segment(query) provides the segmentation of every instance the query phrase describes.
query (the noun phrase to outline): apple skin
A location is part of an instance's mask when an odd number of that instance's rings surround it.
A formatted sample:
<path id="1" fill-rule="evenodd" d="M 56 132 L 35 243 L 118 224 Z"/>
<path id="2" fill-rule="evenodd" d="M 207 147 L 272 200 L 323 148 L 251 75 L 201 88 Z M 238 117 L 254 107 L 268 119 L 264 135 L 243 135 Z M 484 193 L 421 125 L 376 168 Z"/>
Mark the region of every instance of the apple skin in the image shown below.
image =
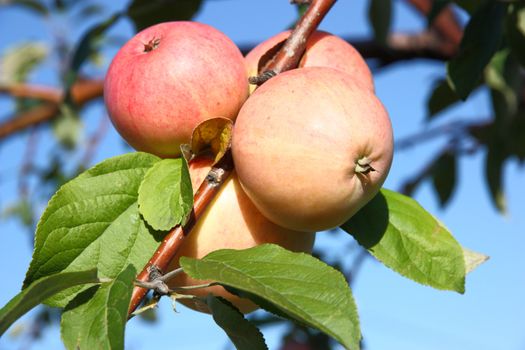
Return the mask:
<path id="1" fill-rule="evenodd" d="M 138 150 L 152 153 L 161 157 L 176 157 L 180 155 L 180 144 L 189 143 L 193 130 L 200 122 L 213 117 L 224 117 L 234 120 L 240 108 L 248 96 L 248 84 L 242 55 L 234 43 L 221 32 L 205 24 L 181 21 L 161 23 L 145 29 L 138 33 L 121 48 L 113 59 L 106 76 L 104 87 L 104 98 L 108 113 L 116 129 L 131 146 Z"/>
<path id="2" fill-rule="evenodd" d="M 332 34 L 322 31 L 315 31 L 308 39 L 305 52 L 299 63 L 298 68 L 307 67 L 328 67 L 340 70 L 352 76 L 354 80 L 359 82 L 374 92 L 374 83 L 372 74 L 366 62 L 357 50 L 350 44 L 346 41 Z M 286 31 L 278 34 L 259 44 L 248 53 L 245 58 L 245 62 L 247 73 L 249 77 L 257 75 L 259 59 L 269 50 L 279 43 L 287 39 L 291 31 Z M 255 89 L 255 85 L 250 85 L 250 93 Z"/>
<path id="3" fill-rule="evenodd" d="M 333 228 L 345 222 L 378 192 L 389 171 L 393 155 L 393 142 L 392 127 L 387 112 L 372 91 L 355 82 L 350 76 L 334 69 L 323 67 L 308 67 L 284 72 L 269 80 L 255 91 L 241 108 L 233 131 L 232 152 L 236 170 L 243 189 L 261 213 L 276 224 L 297 231 L 319 231 Z M 363 172 L 356 171 L 358 161 L 362 162 L 367 157 L 375 171 Z"/>
<path id="4" fill-rule="evenodd" d="M 245 249 L 265 243 L 274 243 L 293 251 L 311 253 L 315 238 L 315 233 L 297 232 L 280 227 L 267 220 L 253 205 L 242 189 L 234 172 L 225 182 L 191 232 L 185 239 L 177 254 L 168 267 L 168 272 L 179 267 L 179 260 L 181 256 L 200 258 L 218 249 Z M 236 306 L 241 312 L 246 313 L 253 311 L 259 307 L 247 299 L 240 298 L 228 292 L 221 285 L 193 290 L 184 293 L 205 298 L 209 293 L 225 298 Z M 190 174 L 194 191 L 199 187 L 211 167 L 211 160 L 200 159 L 190 162 Z M 184 286 L 192 286 L 210 282 L 193 279 L 183 272 L 168 282 L 169 287 Z M 178 299 L 181 303 L 195 310 L 210 313 L 206 305 L 189 299 Z"/>

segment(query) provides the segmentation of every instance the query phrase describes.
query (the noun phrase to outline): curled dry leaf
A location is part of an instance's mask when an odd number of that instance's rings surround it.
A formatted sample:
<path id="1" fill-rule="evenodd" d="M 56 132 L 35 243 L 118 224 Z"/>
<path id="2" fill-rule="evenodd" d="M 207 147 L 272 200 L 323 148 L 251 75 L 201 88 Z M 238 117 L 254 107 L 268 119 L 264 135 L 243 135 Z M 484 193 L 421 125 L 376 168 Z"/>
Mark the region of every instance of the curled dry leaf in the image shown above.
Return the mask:
<path id="1" fill-rule="evenodd" d="M 194 155 L 209 151 L 214 155 L 214 162 L 217 162 L 225 153 L 230 147 L 233 127 L 233 122 L 229 119 L 221 117 L 210 119 L 199 124 L 193 131 L 191 142 L 191 149 Z"/>

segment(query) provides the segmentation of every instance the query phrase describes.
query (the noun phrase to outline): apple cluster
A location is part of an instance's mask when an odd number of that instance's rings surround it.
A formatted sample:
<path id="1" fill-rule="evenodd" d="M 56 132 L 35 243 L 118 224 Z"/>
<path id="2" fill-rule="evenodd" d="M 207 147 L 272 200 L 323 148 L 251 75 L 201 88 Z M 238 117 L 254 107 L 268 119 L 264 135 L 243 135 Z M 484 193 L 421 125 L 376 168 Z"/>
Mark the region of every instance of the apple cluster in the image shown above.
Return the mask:
<path id="1" fill-rule="evenodd" d="M 202 121 L 217 117 L 225 117 L 235 121 L 232 142 L 232 152 L 235 169 L 184 242 L 170 266 L 170 270 L 177 268 L 180 255 L 200 258 L 215 250 L 225 248 L 242 249 L 265 243 L 274 243 L 294 251 L 311 253 L 316 232 L 331 229 L 344 223 L 378 192 L 388 173 L 392 161 L 393 147 L 392 127 L 387 113 L 375 94 L 371 72 L 360 54 L 347 42 L 326 32 L 316 32 L 308 39 L 306 49 L 298 68 L 277 75 L 258 88 L 248 83 L 248 77 L 257 75 L 260 58 L 288 37 L 289 32 L 283 32 L 260 44 L 244 57 L 232 41 L 219 31 L 207 25 L 193 22 L 169 22 L 155 25 L 140 32 L 121 48 L 110 65 L 105 81 L 104 96 L 109 115 L 116 129 L 133 148 L 167 158 L 180 156 L 180 145 L 189 143 L 194 128 Z M 221 286 L 191 290 L 195 296 L 205 296 L 210 292 L 228 299 L 244 313 L 257 309 L 255 304 L 227 293 Z M 193 189 L 199 187 L 212 165 L 212 159 L 200 158 L 189 163 Z M 183 273 L 170 282 L 170 286 L 185 286 L 201 284 Z M 185 304 L 196 310 L 207 311 L 196 299 L 181 299 Z"/>

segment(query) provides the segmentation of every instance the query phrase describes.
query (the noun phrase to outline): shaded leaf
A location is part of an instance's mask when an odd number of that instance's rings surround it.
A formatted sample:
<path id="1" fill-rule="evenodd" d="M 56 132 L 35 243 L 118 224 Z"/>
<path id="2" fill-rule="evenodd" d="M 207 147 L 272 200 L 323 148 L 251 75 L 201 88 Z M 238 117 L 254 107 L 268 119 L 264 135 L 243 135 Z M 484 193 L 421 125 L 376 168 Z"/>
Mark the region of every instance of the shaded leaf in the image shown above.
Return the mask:
<path id="1" fill-rule="evenodd" d="M 61 324 L 61 334 L 63 342 L 67 349 L 110 349 L 115 350 L 124 349 L 124 333 L 133 286 L 133 281 L 136 275 L 136 269 L 129 264 L 113 280 L 86 290 L 75 297 L 67 306 L 62 315 Z"/>
<path id="2" fill-rule="evenodd" d="M 97 53 L 101 39 L 106 31 L 117 22 L 121 15 L 120 13 L 114 13 L 111 17 L 92 26 L 79 41 L 74 50 L 71 62 L 71 65 L 67 83 L 68 88 L 76 79 L 76 76 L 82 65 L 88 58 Z"/>
<path id="3" fill-rule="evenodd" d="M 432 2 L 432 6 L 430 10 L 427 15 L 427 20 L 428 26 L 430 26 L 441 12 L 444 9 L 453 1 L 451 0 L 435 0 Z"/>
<path id="4" fill-rule="evenodd" d="M 180 258 L 180 263 L 186 273 L 195 279 L 216 281 L 221 284 L 244 291 L 266 300 L 289 317 L 302 323 L 318 329 L 331 336 L 349 349 L 358 349 L 361 336 L 356 307 L 351 292 L 343 275 L 338 271 L 308 254 L 291 252 L 279 246 L 271 244 L 264 244 L 253 248 L 242 250 L 218 250 L 199 260 L 186 257 Z"/>
<path id="5" fill-rule="evenodd" d="M 433 166 L 432 177 L 432 181 L 434 189 L 439 198 L 440 206 L 443 207 L 447 204 L 451 197 L 456 186 L 457 174 L 457 162 L 456 155 L 449 151 L 444 151 L 439 157 Z"/>
<path id="6" fill-rule="evenodd" d="M 392 9 L 392 5 L 391 0 L 370 0 L 368 11 L 368 15 L 370 23 L 374 32 L 375 40 L 379 43 L 386 45 L 387 41 L 388 34 L 390 30 L 391 23 Z"/>
<path id="7" fill-rule="evenodd" d="M 174 21 L 191 20 L 200 9 L 203 2 L 202 0 L 187 0 L 183 1 L 177 0 L 133 0 L 128 7 L 127 14 L 134 23 L 136 31 L 139 31 L 158 23 L 170 21 Z"/>
<path id="8" fill-rule="evenodd" d="M 85 284 L 91 284 L 100 282 L 97 276 L 97 272 L 94 268 L 93 270 L 61 273 L 45 277 L 34 282 L 8 302 L 0 311 L 0 336 L 18 319 L 30 310 L 41 303 L 45 300 L 58 292 L 73 286 Z"/>
<path id="9" fill-rule="evenodd" d="M 64 103 L 60 105 L 60 115 L 52 120 L 52 128 L 54 136 L 63 147 L 70 150 L 75 148 L 80 139 L 80 136 L 83 130 L 83 124 L 77 112 L 70 104 Z"/>
<path id="10" fill-rule="evenodd" d="M 447 82 L 446 80 L 440 80 L 434 85 L 434 89 L 429 98 L 427 102 L 427 109 L 428 111 L 427 120 L 431 120 L 439 113 L 445 110 L 456 103 L 460 101 L 460 100 Z"/>
<path id="11" fill-rule="evenodd" d="M 485 67 L 489 62 L 494 54 L 499 48 L 503 26 L 503 18 L 504 20 L 507 5 L 496 1 L 490 1 L 477 10 L 471 18 L 465 29 L 458 55 L 447 63 L 447 79 L 452 88 L 461 99 L 466 99 L 470 93 L 478 83 Z"/>
<path id="12" fill-rule="evenodd" d="M 506 21 L 506 32 L 509 46 L 514 54 L 519 60 L 521 65 L 525 67 L 525 5 L 518 3 L 514 3 L 509 6 L 510 11 Z"/>
<path id="13" fill-rule="evenodd" d="M 0 83 L 7 84 L 25 82 L 30 74 L 38 65 L 44 61 L 48 54 L 48 48 L 45 44 L 38 42 L 28 42 L 9 48 L 1 58 L 0 71 Z"/>
<path id="14" fill-rule="evenodd" d="M 263 336 L 259 329 L 248 320 L 244 318 L 244 315 L 226 300 L 220 297 L 216 297 L 210 294 L 207 298 L 206 302 L 212 314 L 214 320 L 225 332 L 238 350 L 263 350 L 268 349 Z"/>
<path id="15" fill-rule="evenodd" d="M 445 227 L 413 199 L 389 190 L 383 189 L 372 200 L 347 222 L 340 227 L 350 234 L 375 257 L 386 266 L 404 276 L 417 282 L 437 289 L 448 290 L 464 293 L 465 275 L 465 265 L 462 248 Z"/>
<path id="16" fill-rule="evenodd" d="M 489 144 L 485 164 L 485 171 L 487 183 L 493 204 L 498 211 L 502 213 L 506 213 L 506 201 L 503 188 L 503 166 L 507 156 L 502 144 L 496 140 Z"/>
<path id="17" fill-rule="evenodd" d="M 220 159 L 230 147 L 233 129 L 233 122 L 227 118 L 220 117 L 218 118 L 214 118 L 204 121 L 197 126 L 193 131 L 191 142 L 192 153 L 196 155 L 206 150 L 210 150 L 213 155 L 216 163 Z"/>
<path id="18" fill-rule="evenodd" d="M 184 223 L 191 211 L 193 206 L 193 193 L 188 166 L 185 159 L 181 158 L 175 159 L 164 159 L 158 162 L 150 168 L 144 177 L 138 191 L 138 197 L 139 211 L 147 222 L 156 230 L 168 230 L 179 224 Z"/>
<path id="19" fill-rule="evenodd" d="M 521 82 L 519 65 L 515 62 L 508 49 L 504 49 L 497 52 L 485 69 L 485 82 L 491 89 L 491 94 L 494 112 L 496 119 L 500 121 L 507 120 L 516 113 L 518 106 L 518 98 L 516 90 L 520 89 Z"/>
<path id="20" fill-rule="evenodd" d="M 80 271 L 94 268 L 98 269 L 99 277 L 114 278 L 131 263 L 137 270 L 144 266 L 157 247 L 161 238 L 149 229 L 141 219 L 138 209 L 137 199 L 139 186 L 146 173 L 160 158 L 144 153 L 132 153 L 108 159 L 83 173 L 60 188 L 50 201 L 37 226 L 33 257 L 23 285 L 25 289 L 37 279 L 64 271 Z M 74 288 L 63 292 L 46 301 L 49 305 L 63 307 L 83 288 Z"/>

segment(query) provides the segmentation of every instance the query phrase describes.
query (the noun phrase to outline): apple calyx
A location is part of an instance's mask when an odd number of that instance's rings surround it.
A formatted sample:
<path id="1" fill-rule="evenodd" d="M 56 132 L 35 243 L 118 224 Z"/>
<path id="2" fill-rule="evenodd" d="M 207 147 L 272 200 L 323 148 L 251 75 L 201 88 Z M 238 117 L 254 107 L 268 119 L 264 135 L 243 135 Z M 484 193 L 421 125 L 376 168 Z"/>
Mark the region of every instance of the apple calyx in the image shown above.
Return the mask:
<path id="1" fill-rule="evenodd" d="M 144 52 L 148 53 L 154 50 L 159 46 L 160 42 L 160 38 L 152 38 L 148 43 L 144 44 Z"/>
<path id="2" fill-rule="evenodd" d="M 377 171 L 372 167 L 371 163 L 373 162 L 367 157 L 366 156 L 359 158 L 356 162 L 355 171 L 356 173 L 365 175 L 373 171 Z"/>

